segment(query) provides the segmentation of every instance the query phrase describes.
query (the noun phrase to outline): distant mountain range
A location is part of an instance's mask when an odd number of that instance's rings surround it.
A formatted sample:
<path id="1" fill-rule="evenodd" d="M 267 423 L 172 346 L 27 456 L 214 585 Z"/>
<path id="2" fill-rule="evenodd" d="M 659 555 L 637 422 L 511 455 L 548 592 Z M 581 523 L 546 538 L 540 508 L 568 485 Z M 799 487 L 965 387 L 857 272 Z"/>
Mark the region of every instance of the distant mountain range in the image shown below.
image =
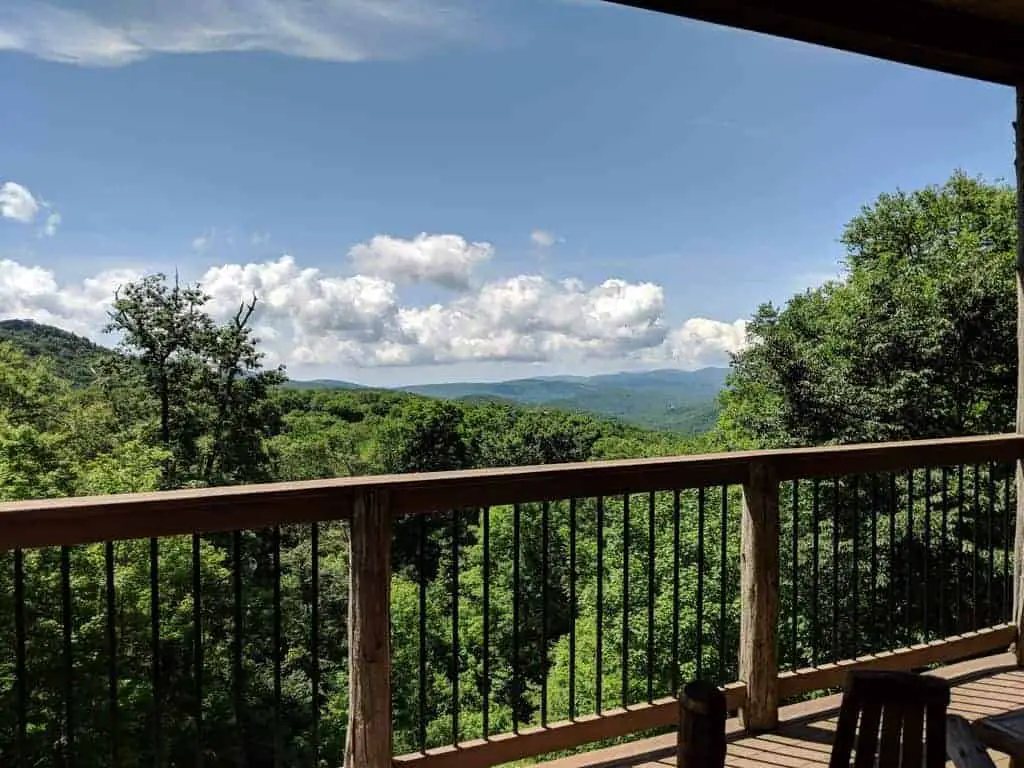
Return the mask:
<path id="1" fill-rule="evenodd" d="M 549 376 L 493 382 L 461 382 L 404 386 L 391 389 L 435 398 L 500 401 L 529 406 L 590 413 L 649 428 L 686 433 L 702 432 L 712 426 L 717 416 L 717 396 L 724 386 L 728 368 L 711 367 L 693 371 L 669 369 L 588 376 Z M 45 355 L 54 359 L 57 373 L 77 384 L 87 383 L 91 379 L 96 361 L 116 353 L 85 338 L 55 327 L 26 320 L 2 320 L 0 324 L 0 341 L 10 341 L 31 356 Z M 288 386 L 303 389 L 370 389 L 348 381 L 319 379 L 288 382 Z"/>
<path id="2" fill-rule="evenodd" d="M 506 401 L 518 404 L 592 413 L 612 417 L 644 427 L 690 433 L 704 431 L 712 425 L 717 415 L 717 396 L 724 386 L 728 368 L 711 367 L 693 371 L 669 369 L 588 376 L 558 376 L 527 378 L 496 382 L 461 382 L 395 387 L 396 390 L 437 398 Z M 289 385 L 299 388 L 363 388 L 351 382 L 321 379 L 310 381 L 293 381 Z"/>

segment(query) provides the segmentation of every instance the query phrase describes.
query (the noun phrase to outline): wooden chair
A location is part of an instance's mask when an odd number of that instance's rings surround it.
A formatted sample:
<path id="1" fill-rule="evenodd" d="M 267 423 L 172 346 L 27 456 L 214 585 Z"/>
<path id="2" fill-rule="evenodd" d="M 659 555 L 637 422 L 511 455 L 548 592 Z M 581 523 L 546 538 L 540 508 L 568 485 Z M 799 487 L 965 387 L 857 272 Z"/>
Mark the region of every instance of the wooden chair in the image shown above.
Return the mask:
<path id="1" fill-rule="evenodd" d="M 936 678 L 903 672 L 859 671 L 850 674 L 843 696 L 835 739 L 830 758 L 830 768 L 849 768 L 852 756 L 854 768 L 944 768 L 946 760 L 946 712 L 950 699 L 950 687 L 947 682 Z"/>

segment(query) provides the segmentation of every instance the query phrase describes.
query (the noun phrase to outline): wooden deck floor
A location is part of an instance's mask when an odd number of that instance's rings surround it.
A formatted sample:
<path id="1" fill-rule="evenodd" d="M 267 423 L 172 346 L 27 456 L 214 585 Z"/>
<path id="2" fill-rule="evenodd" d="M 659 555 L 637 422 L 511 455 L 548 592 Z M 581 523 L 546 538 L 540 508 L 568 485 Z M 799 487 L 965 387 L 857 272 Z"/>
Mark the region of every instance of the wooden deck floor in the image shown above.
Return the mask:
<path id="1" fill-rule="evenodd" d="M 753 737 L 744 736 L 738 722 L 731 719 L 726 727 L 729 738 L 726 766 L 730 768 L 827 768 L 840 699 L 838 694 L 786 707 L 780 711 L 781 722 L 779 732 Z M 950 712 L 972 719 L 1024 708 L 1024 670 L 1017 669 L 1011 654 L 1001 654 L 945 667 L 930 673 L 950 680 L 954 685 Z M 677 765 L 674 755 L 675 734 L 664 736 L 544 763 L 544 768 L 664 768 Z M 991 752 L 998 768 L 1006 768 L 1009 758 L 999 753 Z"/>

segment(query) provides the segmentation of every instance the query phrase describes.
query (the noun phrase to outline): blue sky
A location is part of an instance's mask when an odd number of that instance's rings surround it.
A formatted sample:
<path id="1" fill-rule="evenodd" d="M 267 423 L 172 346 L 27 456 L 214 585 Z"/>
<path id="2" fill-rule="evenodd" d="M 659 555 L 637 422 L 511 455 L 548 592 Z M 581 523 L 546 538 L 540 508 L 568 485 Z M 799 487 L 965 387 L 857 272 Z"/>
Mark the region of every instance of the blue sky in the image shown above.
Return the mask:
<path id="1" fill-rule="evenodd" d="M 215 312 L 226 312 L 248 290 L 265 300 L 258 326 L 273 360 L 283 360 L 296 377 L 338 377 L 379 384 L 714 364 L 742 339 L 742 322 L 763 300 L 781 300 L 836 273 L 842 225 L 880 192 L 942 182 L 956 167 L 991 179 L 1012 177 L 1012 90 L 799 44 L 586 0 L 335 0 L 310 7 L 290 0 L 49 4 L 11 0 L 0 11 L 0 80 L 4 102 L 0 148 L 0 274 L 0 317 L 29 316 L 95 335 L 112 286 L 141 272 L 179 269 L 185 279 L 205 279 Z"/>

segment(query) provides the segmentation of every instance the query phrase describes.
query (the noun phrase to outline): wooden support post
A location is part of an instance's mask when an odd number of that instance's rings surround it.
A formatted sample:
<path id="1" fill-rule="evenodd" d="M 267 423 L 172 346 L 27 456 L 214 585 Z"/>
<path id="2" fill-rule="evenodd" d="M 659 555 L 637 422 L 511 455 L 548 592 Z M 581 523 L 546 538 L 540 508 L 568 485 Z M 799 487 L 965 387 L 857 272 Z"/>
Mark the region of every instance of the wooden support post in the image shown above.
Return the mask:
<path id="1" fill-rule="evenodd" d="M 1017 351 L 1018 363 L 1016 417 L 1016 431 L 1024 434 L 1024 86 L 1018 86 L 1016 93 L 1017 113 L 1014 125 L 1016 154 L 1017 210 L 1016 280 L 1017 288 Z M 1024 668 L 1024 594 L 1024 461 L 1019 457 L 1016 464 L 1016 482 L 1017 498 L 1013 580 L 1014 590 L 1013 617 L 1017 628 L 1016 657 L 1017 665 Z"/>
<path id="2" fill-rule="evenodd" d="M 390 660 L 390 598 L 392 521 L 386 491 L 365 490 L 356 495 L 350 526 L 349 663 L 349 713 L 344 765 L 362 768 L 392 768 Z"/>
<path id="3" fill-rule="evenodd" d="M 722 691 L 708 681 L 692 681 L 685 686 L 679 700 L 679 727 L 677 745 L 677 768 L 724 768 L 726 755 L 726 699 Z"/>
<path id="4" fill-rule="evenodd" d="M 743 487 L 744 498 L 741 535 L 741 609 L 739 677 L 746 685 L 746 699 L 740 713 L 744 728 L 754 732 L 774 729 L 778 723 L 778 684 L 776 634 L 778 609 L 779 487 L 774 468 L 766 462 L 755 462 L 751 464 L 750 477 Z"/>

